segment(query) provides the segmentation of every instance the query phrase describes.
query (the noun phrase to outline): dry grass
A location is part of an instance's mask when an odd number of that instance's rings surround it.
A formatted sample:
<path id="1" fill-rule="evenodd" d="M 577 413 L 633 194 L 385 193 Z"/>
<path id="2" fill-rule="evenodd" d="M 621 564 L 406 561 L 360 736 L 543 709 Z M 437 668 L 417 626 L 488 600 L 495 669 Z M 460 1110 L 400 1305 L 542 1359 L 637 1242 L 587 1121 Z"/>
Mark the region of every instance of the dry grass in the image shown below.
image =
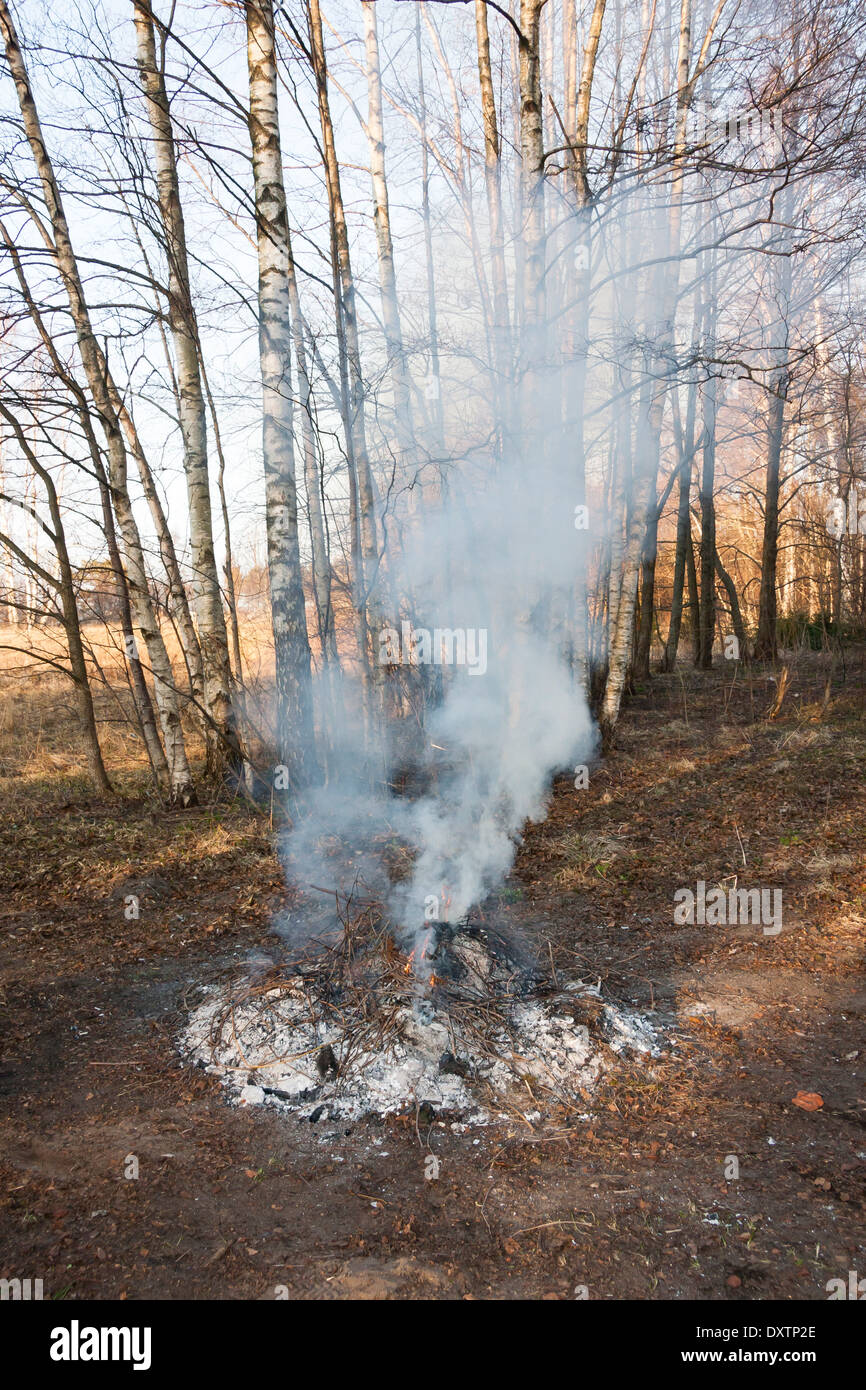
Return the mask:
<path id="1" fill-rule="evenodd" d="M 13 777 L 25 785 L 37 785 L 50 776 L 86 784 L 86 761 L 71 680 L 62 673 L 67 664 L 65 637 L 59 625 L 27 628 L 0 624 L 0 779 Z M 82 627 L 103 756 L 110 778 L 118 791 L 140 793 L 150 786 L 150 773 L 145 751 L 132 719 L 132 704 L 119 624 L 92 620 Z M 260 599 L 239 614 L 247 748 L 253 761 L 267 761 L 275 740 L 273 635 L 266 603 Z M 354 643 L 349 611 L 338 594 L 335 604 L 338 648 L 343 671 L 351 676 L 354 666 Z M 203 762 L 204 748 L 194 709 L 188 705 L 182 716 L 189 757 L 194 768 Z M 181 692 L 188 690 L 182 653 L 175 629 L 165 621 L 162 632 Z M 309 632 L 316 632 L 315 617 L 308 604 Z M 317 669 L 317 643 L 312 641 L 313 668 Z"/>
<path id="2" fill-rule="evenodd" d="M 557 847 L 557 857 L 565 861 L 555 874 L 554 881 L 558 887 L 568 891 L 589 887 L 600 878 L 604 877 L 622 849 L 613 841 L 603 836 L 573 833 L 562 837 Z"/>
<path id="3" fill-rule="evenodd" d="M 40 788 L 48 778 L 58 786 L 65 782 L 69 788 L 86 778 L 85 752 L 71 680 L 58 668 L 67 665 L 63 632 L 55 627 L 20 628 L 0 625 L 0 782 L 13 777 L 23 790 Z M 91 622 L 83 628 L 103 757 L 118 792 L 146 790 L 150 780 L 146 754 L 134 724 L 120 629 L 114 624 Z M 268 619 L 252 615 L 244 620 L 242 638 L 246 699 L 253 743 L 267 743 L 272 736 L 273 646 Z M 197 764 L 204 757 L 201 736 L 191 708 L 184 713 L 184 727 L 192 763 Z M 166 625 L 163 635 L 182 690 L 185 676 L 181 650 L 174 630 Z"/>

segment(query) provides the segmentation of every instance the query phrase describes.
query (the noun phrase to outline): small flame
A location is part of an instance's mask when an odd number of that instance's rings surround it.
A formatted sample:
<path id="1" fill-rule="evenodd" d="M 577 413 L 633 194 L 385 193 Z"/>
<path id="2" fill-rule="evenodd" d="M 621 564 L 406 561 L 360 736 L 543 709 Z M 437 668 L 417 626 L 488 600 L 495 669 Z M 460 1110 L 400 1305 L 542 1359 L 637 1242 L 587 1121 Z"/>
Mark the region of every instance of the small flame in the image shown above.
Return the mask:
<path id="1" fill-rule="evenodd" d="M 430 943 L 433 933 L 432 928 L 428 930 L 420 950 L 419 961 L 423 961 L 427 959 L 427 949 Z M 411 974 L 414 966 L 417 947 L 410 952 L 403 969 L 403 973 L 407 975 Z M 436 977 L 434 972 L 429 978 L 428 982 L 431 987 L 437 982 Z"/>

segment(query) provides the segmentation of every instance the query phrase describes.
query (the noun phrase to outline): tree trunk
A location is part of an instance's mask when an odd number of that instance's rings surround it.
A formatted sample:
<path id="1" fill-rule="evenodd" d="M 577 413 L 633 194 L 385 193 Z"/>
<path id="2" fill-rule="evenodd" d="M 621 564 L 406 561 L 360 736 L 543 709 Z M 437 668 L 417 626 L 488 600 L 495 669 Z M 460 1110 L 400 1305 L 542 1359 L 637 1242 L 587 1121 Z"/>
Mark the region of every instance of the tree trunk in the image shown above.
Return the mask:
<path id="1" fill-rule="evenodd" d="M 366 67 L 368 91 L 368 114 L 367 123 L 382 314 L 395 410 L 396 434 L 401 465 L 405 469 L 414 465 L 414 437 L 408 364 L 404 347 L 399 308 L 386 171 L 380 64 L 375 3 L 371 0 L 362 0 L 365 36 Z"/>
<path id="2" fill-rule="evenodd" d="M 681 464 L 679 481 L 676 540 L 671 612 L 668 633 L 660 669 L 664 672 L 674 671 L 676 662 L 682 618 L 684 586 L 686 563 L 686 547 L 689 535 L 689 518 L 691 475 L 691 459 L 688 464 Z"/>
<path id="3" fill-rule="evenodd" d="M 168 580 L 169 596 L 168 608 L 175 624 L 186 668 L 193 705 L 193 713 L 205 737 L 207 714 L 204 709 L 204 681 L 202 656 L 172 535 L 156 483 L 132 416 L 112 377 L 102 350 L 98 348 L 101 369 L 112 404 L 136 465 L 140 483 L 153 522 L 163 566 Z"/>
<path id="4" fill-rule="evenodd" d="M 781 462 L 785 405 L 788 387 L 787 366 L 782 366 L 772 375 L 770 389 L 770 402 L 767 426 L 767 458 L 765 480 L 764 525 L 762 545 L 758 627 L 754 654 L 761 659 L 774 660 L 777 654 L 777 592 L 776 583 L 779 531 L 779 507 L 781 484 Z"/>
<path id="5" fill-rule="evenodd" d="M 700 559 L 700 591 L 698 665 L 703 669 L 711 669 L 716 620 L 715 607 L 715 575 L 716 527 L 714 502 L 716 410 L 716 381 L 712 376 L 706 383 L 704 398 L 701 483 L 699 496 L 701 520 Z"/>
<path id="6" fill-rule="evenodd" d="M 300 558 L 292 428 L 290 296 L 288 266 L 288 225 L 279 130 L 273 0 L 245 0 L 248 47 L 250 111 L 249 124 L 253 156 L 259 277 L 258 282 L 259 344 L 263 394 L 263 456 L 266 492 L 266 520 L 272 620 L 275 647 L 278 751 L 292 787 L 299 790 L 314 778 L 315 761 L 310 656 Z"/>
<path id="7" fill-rule="evenodd" d="M 87 445 L 99 489 L 104 532 L 110 565 L 114 576 L 119 604 L 124 650 L 136 717 L 152 770 L 157 790 L 163 792 L 168 782 L 168 765 L 160 739 L 152 704 L 144 676 L 135 640 L 128 585 L 119 550 L 112 506 L 111 491 L 91 419 L 91 413 L 85 393 L 74 377 L 70 375 L 45 324 L 31 293 L 18 252 L 12 241 L 4 224 L 0 220 L 0 232 L 10 258 L 31 319 L 50 358 L 56 375 L 72 396 L 77 414 Z"/>
<path id="8" fill-rule="evenodd" d="M 690 511 L 688 521 L 688 531 L 686 543 L 686 559 L 689 602 L 690 629 L 692 644 L 692 657 L 694 666 L 698 665 L 700 654 L 700 624 L 699 617 L 700 605 L 697 572 L 692 534 L 692 520 Z"/>
<path id="9" fill-rule="evenodd" d="M 59 580 L 54 581 L 60 599 L 62 623 L 66 637 L 71 672 L 84 736 L 88 769 L 93 784 L 97 791 L 111 794 L 112 788 L 104 764 L 100 746 L 93 702 L 83 645 L 72 569 L 67 547 L 62 515 L 56 488 L 50 472 L 42 466 L 15 416 L 0 401 L 0 414 L 12 427 L 20 448 L 45 488 L 51 522 L 51 535 L 59 570 Z"/>
<path id="10" fill-rule="evenodd" d="M 686 549 L 691 543 L 690 516 L 690 502 L 692 469 L 695 447 L 694 435 L 697 393 L 697 381 L 689 382 L 685 429 L 684 433 L 680 425 L 678 398 L 676 390 L 671 394 L 674 410 L 675 432 L 679 463 L 677 525 L 671 613 L 668 633 L 660 669 L 666 673 L 675 669 L 681 627 L 686 569 Z"/>
<path id="11" fill-rule="evenodd" d="M 767 453 L 758 624 L 754 654 L 760 659 L 774 660 L 777 654 L 777 568 L 785 409 L 790 380 L 789 340 L 792 279 L 792 246 L 794 214 L 794 193 L 792 183 L 787 183 L 781 196 L 778 217 L 778 244 L 772 248 L 770 275 L 776 280 L 774 288 L 772 330 L 776 336 L 776 342 L 770 353 L 769 404 L 767 423 Z M 796 109 L 786 124 L 788 135 L 781 153 L 790 162 L 798 150 Z M 795 74 L 799 75 L 798 37 L 795 33 Z"/>
<path id="12" fill-rule="evenodd" d="M 736 587 L 731 576 L 724 567 L 716 550 L 714 557 L 716 571 L 725 589 L 729 602 L 732 623 L 739 648 L 740 658 L 744 662 L 749 659 L 748 642 Z"/>
<path id="13" fill-rule="evenodd" d="M 648 679 L 650 675 L 650 664 L 654 611 L 654 586 L 659 522 L 660 518 L 658 508 L 654 507 L 648 520 L 645 533 L 643 553 L 641 561 L 640 594 L 640 608 L 634 667 L 634 673 L 637 679 Z"/>
<path id="14" fill-rule="evenodd" d="M 419 4 L 416 8 L 415 24 L 422 172 L 422 217 L 424 237 L 430 366 L 430 376 L 426 396 L 430 399 L 434 442 L 441 461 L 445 451 L 444 418 L 442 400 L 437 308 L 430 195 L 429 159 L 426 98 L 421 41 L 421 12 Z"/>
<path id="15" fill-rule="evenodd" d="M 379 549 L 374 487 L 367 446 L 365 418 L 365 390 L 361 366 L 355 291 L 348 234 L 329 98 L 328 77 L 319 0 L 306 0 L 312 64 L 316 85 L 329 207 L 337 342 L 340 366 L 341 400 L 349 477 L 352 585 L 356 640 L 363 687 L 364 715 L 369 742 L 372 738 L 371 684 L 382 685 L 384 670 L 379 664 L 375 630 L 371 650 L 369 611 L 373 590 L 379 579 Z"/>
<path id="16" fill-rule="evenodd" d="M 119 422 L 105 378 L 104 361 L 93 330 L 60 193 L 44 140 L 24 61 L 5 0 L 0 0 L 0 22 L 8 61 L 15 84 L 27 139 L 38 171 L 54 237 L 53 251 L 69 302 L 80 353 L 89 386 L 105 432 L 116 515 L 124 540 L 130 579 L 130 597 L 138 625 L 147 646 L 168 759 L 171 798 L 187 806 L 196 798 L 184 744 L 178 698 L 172 669 L 150 598 L 143 554 L 127 487 L 127 459 Z"/>
<path id="17" fill-rule="evenodd" d="M 231 692 L 231 676 L 227 634 L 215 553 L 208 467 L 206 410 L 199 364 L 199 334 L 193 302 L 172 124 L 162 70 L 157 61 L 151 0 L 133 0 L 138 68 L 152 131 L 158 195 L 168 268 L 169 320 L 176 359 L 180 422 L 184 454 L 192 560 L 192 591 L 203 670 L 208 774 L 220 781 L 228 771 L 236 781 L 243 769 Z"/>
<path id="18" fill-rule="evenodd" d="M 303 319 L 290 235 L 287 228 L 287 241 L 290 306 L 301 410 L 301 426 L 304 460 L 304 473 L 311 547 L 313 589 L 323 672 L 336 667 L 338 663 L 335 623 L 331 587 L 331 565 L 325 529 L 322 482 L 313 409 L 312 387 L 308 370 Z"/>
<path id="19" fill-rule="evenodd" d="M 591 201 L 591 193 L 588 177 L 588 140 L 591 96 L 598 50 L 606 6 L 606 0 L 595 0 L 590 20 L 575 108 L 574 138 L 571 162 L 578 206 L 585 209 Z"/>
<path id="20" fill-rule="evenodd" d="M 246 718 L 246 704 L 244 694 L 244 678 L 234 574 L 230 518 L 225 488 L 225 470 L 226 462 L 221 439 L 221 433 L 215 404 L 210 388 L 203 360 L 201 366 L 203 385 L 211 421 L 211 427 L 218 459 L 217 484 L 224 534 L 224 571 L 226 604 L 228 612 L 228 632 L 230 644 L 234 701 L 242 718 Z"/>
<path id="21" fill-rule="evenodd" d="M 572 140 L 569 165 L 576 207 L 571 262 L 571 282 L 565 289 L 574 299 L 574 308 L 566 321 L 566 368 L 563 374 L 563 445 L 574 457 L 575 503 L 586 504 L 586 471 L 584 417 L 590 318 L 590 224 L 592 197 L 588 175 L 588 150 L 591 101 L 598 52 L 607 0 L 595 0 L 581 65 L 579 88 L 577 84 L 577 34 L 573 0 L 568 0 L 563 12 L 565 103 L 566 136 Z M 589 665 L 587 651 L 588 612 L 585 582 L 586 556 L 575 591 L 575 654 L 580 680 L 586 690 L 589 686 Z"/>
<path id="22" fill-rule="evenodd" d="M 609 661 L 600 721 L 603 739 L 608 745 L 612 739 L 627 681 L 632 647 L 633 627 L 641 559 L 650 505 L 655 506 L 655 479 L 658 455 L 656 447 L 664 398 L 664 387 L 655 387 L 645 366 L 638 411 L 637 437 L 635 442 L 636 458 L 628 510 L 627 530 L 622 565 L 621 587 L 610 639 Z"/>
<path id="23" fill-rule="evenodd" d="M 511 336 L 502 206 L 500 141 L 491 66 L 486 0 L 475 0 L 476 36 L 485 151 L 485 185 L 489 224 L 493 302 L 493 356 L 501 407 L 498 413 L 504 438 L 499 442 L 503 450 L 510 443 L 514 425 L 510 410 L 513 390 L 512 373 Z"/>
<path id="24" fill-rule="evenodd" d="M 611 641 L 611 657 L 601 716 L 602 735 L 608 743 L 612 737 L 626 686 L 642 550 L 651 514 L 648 508 L 656 506 L 656 480 L 668 373 L 670 369 L 679 278 L 679 259 L 689 111 L 694 90 L 719 12 L 708 29 L 695 70 L 691 74 L 691 40 L 692 0 L 681 0 L 678 51 L 676 133 L 673 156 L 666 261 L 647 282 L 646 319 L 653 346 L 645 363 L 638 420 L 637 463 L 622 588 L 616 629 Z M 634 514 L 636 507 L 642 510 L 640 517 Z"/>
<path id="25" fill-rule="evenodd" d="M 539 49 L 540 21 L 544 0 L 520 0 L 520 27 L 522 36 L 519 47 L 520 134 L 523 276 L 521 330 L 521 429 L 524 460 L 535 450 L 545 457 L 545 442 L 550 426 L 550 416 L 545 407 L 546 361 L 546 328 L 544 151 Z"/>
<path id="26" fill-rule="evenodd" d="M 319 0 L 309 0 L 308 8 L 314 72 L 316 78 L 326 175 L 339 281 L 340 332 L 344 342 L 348 373 L 351 438 L 357 478 L 357 487 L 362 550 L 367 571 L 365 581 L 368 588 L 375 584 L 379 560 L 374 488 L 367 447 L 365 421 L 365 393 L 361 364 L 354 281 L 352 272 L 349 242 L 328 93 L 328 81 Z"/>

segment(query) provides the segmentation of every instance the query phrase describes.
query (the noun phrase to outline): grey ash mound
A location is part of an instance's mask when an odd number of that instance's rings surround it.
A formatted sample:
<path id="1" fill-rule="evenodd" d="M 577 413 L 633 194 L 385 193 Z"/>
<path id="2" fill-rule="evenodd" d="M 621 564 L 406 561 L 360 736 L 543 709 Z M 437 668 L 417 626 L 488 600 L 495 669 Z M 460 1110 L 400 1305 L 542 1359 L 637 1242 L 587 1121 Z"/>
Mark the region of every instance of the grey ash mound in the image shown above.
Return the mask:
<path id="1" fill-rule="evenodd" d="M 656 1034 L 644 1017 L 604 1002 L 598 989 L 579 980 L 546 977 L 494 931 L 462 925 L 434 924 L 423 934 L 410 958 L 400 953 L 386 929 L 376 929 L 363 941 L 349 934 L 337 945 L 257 977 L 212 988 L 192 1014 L 179 1042 L 184 1056 L 219 1076 L 234 1103 L 270 1105 L 308 1120 L 342 1120 L 415 1111 L 460 1123 L 485 1123 L 519 1114 L 536 1117 L 553 1110 L 585 1109 L 588 1092 L 618 1053 L 642 1053 L 649 1066 L 658 1049 Z"/>

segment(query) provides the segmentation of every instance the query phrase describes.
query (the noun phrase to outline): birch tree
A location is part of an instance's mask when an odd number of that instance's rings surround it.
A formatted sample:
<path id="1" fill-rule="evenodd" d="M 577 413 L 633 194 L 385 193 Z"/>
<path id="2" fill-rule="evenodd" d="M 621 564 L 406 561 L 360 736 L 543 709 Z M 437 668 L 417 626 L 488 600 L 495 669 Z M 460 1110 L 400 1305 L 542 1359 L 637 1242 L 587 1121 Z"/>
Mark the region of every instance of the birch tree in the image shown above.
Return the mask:
<path id="1" fill-rule="evenodd" d="M 383 672 L 377 661 L 375 631 L 371 651 L 368 606 L 379 577 L 380 556 L 374 485 L 367 444 L 364 382 L 350 246 L 330 104 L 328 73 L 319 0 L 306 0 L 310 57 L 316 88 L 321 135 L 321 146 L 327 190 L 334 288 L 334 312 L 341 382 L 341 400 L 349 480 L 352 583 L 356 641 L 364 688 L 365 716 L 370 733 L 373 714 L 368 687 L 381 680 Z"/>
<path id="2" fill-rule="evenodd" d="M 300 788 L 314 778 L 315 762 L 310 655 L 301 570 L 293 437 L 293 408 L 290 374 L 292 340 L 288 262 L 288 224 L 279 127 L 277 70 L 272 0 L 245 0 L 249 78 L 249 126 L 252 149 L 258 257 L 259 350 L 263 396 L 263 424 L 262 441 L 266 497 L 266 520 L 271 609 L 275 649 L 278 751 L 293 787 Z"/>
<path id="3" fill-rule="evenodd" d="M 173 129 L 162 67 L 157 60 L 153 15 L 150 0 L 133 0 L 138 68 L 152 134 L 155 171 L 168 271 L 168 310 L 175 355 L 192 558 L 192 591 L 203 670 L 208 772 L 218 780 L 229 767 L 236 778 L 242 766 L 232 695 L 228 641 L 215 553 L 209 479 L 206 407 L 199 362 L 199 336 L 192 293 L 185 223 L 181 200 Z"/>
<path id="4" fill-rule="evenodd" d="M 0 0 L 0 21 L 9 67 L 15 84 L 25 135 L 37 170 L 53 236 L 45 236 L 60 275 L 68 301 L 82 363 L 106 439 L 113 501 L 125 549 L 133 612 L 148 653 L 168 761 L 171 799 L 187 806 L 196 799 L 182 731 L 181 708 L 172 668 L 151 600 L 143 552 L 127 486 L 127 456 L 120 421 L 107 384 L 104 357 L 95 336 L 59 188 L 45 140 L 24 60 L 6 0 Z"/>
<path id="5" fill-rule="evenodd" d="M 383 322 L 394 401 L 397 443 L 403 469 L 411 468 L 417 463 L 413 456 L 415 447 L 409 369 L 404 344 L 398 297 L 386 169 L 381 74 L 375 0 L 362 0 L 364 23 L 368 100 L 367 131 L 369 145 L 375 229 Z"/>

